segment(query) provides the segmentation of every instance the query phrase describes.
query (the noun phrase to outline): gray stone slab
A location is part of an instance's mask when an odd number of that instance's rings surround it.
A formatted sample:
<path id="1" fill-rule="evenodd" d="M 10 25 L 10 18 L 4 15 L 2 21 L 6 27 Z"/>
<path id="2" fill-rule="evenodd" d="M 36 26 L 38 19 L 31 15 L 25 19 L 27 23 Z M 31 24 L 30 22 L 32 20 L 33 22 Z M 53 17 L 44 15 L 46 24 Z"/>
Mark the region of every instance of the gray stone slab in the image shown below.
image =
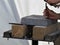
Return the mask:
<path id="1" fill-rule="evenodd" d="M 27 16 L 22 18 L 21 23 L 22 24 L 31 25 L 42 26 L 46 26 L 57 23 L 57 21 L 55 20 L 47 19 L 43 16 L 37 15 L 30 15 L 32 16 Z"/>

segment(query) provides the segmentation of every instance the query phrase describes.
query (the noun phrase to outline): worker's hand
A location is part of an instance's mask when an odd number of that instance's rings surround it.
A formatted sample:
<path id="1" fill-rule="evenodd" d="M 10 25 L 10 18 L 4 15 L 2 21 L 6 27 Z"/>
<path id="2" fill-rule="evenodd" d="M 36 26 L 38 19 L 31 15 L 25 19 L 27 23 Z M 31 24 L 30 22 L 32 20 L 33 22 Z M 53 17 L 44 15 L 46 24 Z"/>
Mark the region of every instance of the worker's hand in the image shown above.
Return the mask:
<path id="1" fill-rule="evenodd" d="M 46 10 L 45 8 L 44 12 L 43 12 L 45 17 L 51 19 L 56 19 L 56 20 L 60 18 L 60 15 L 49 9 Z"/>
<path id="2" fill-rule="evenodd" d="M 60 0 L 44 0 L 44 1 L 53 6 L 58 7 L 60 6 Z"/>

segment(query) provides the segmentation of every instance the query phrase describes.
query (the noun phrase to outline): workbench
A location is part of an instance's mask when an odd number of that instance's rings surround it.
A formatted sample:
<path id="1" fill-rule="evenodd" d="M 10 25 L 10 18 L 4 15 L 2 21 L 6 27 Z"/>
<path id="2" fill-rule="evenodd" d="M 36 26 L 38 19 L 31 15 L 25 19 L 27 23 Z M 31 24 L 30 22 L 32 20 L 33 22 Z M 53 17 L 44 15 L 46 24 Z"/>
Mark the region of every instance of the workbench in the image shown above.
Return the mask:
<path id="1" fill-rule="evenodd" d="M 7 39 L 11 38 L 18 39 L 28 40 L 32 40 L 32 45 L 38 45 L 38 41 L 43 41 L 50 42 L 54 42 L 54 44 L 57 37 L 58 39 L 59 34 L 58 36 L 59 33 L 54 32 L 45 36 L 43 40 L 33 40 L 31 36 L 32 35 L 28 35 L 22 38 L 17 38 L 12 36 L 12 30 L 11 30 L 4 32 L 3 37 L 3 38 L 7 38 Z M 16 24 L 14 23 L 9 23 L 12 24 Z M 19 25 L 19 24 L 18 23 L 18 25 Z M 32 26 L 31 25 L 31 27 L 32 27 Z M 56 34 L 53 34 L 54 33 Z"/>

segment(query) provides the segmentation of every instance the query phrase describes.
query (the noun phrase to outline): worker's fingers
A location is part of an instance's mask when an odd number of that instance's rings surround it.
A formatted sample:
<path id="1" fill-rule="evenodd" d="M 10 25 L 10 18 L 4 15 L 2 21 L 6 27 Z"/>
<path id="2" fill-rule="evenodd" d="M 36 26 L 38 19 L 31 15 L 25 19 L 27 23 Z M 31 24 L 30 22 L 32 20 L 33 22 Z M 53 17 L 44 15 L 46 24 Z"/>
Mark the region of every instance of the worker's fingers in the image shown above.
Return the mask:
<path id="1" fill-rule="evenodd" d="M 49 18 L 52 19 L 59 19 L 60 17 L 58 14 L 53 15 L 52 13 L 50 16 L 49 14 Z"/>
<path id="2" fill-rule="evenodd" d="M 57 13 L 51 10 L 48 10 L 49 14 L 49 15 L 56 16 L 57 14 Z"/>
<path id="3" fill-rule="evenodd" d="M 48 10 L 46 9 L 44 9 L 43 13 L 44 15 L 48 15 Z"/>
<path id="4" fill-rule="evenodd" d="M 44 15 L 46 15 L 46 8 L 43 12 Z"/>
<path id="5" fill-rule="evenodd" d="M 44 12 L 43 11 L 44 15 L 45 18 L 54 19 L 59 19 L 59 18 L 58 14 L 51 10 L 48 10 L 48 13 L 47 10 L 43 10 L 45 11 Z"/>
<path id="6" fill-rule="evenodd" d="M 57 17 L 49 17 L 49 19 L 52 19 L 57 20 L 59 18 Z"/>

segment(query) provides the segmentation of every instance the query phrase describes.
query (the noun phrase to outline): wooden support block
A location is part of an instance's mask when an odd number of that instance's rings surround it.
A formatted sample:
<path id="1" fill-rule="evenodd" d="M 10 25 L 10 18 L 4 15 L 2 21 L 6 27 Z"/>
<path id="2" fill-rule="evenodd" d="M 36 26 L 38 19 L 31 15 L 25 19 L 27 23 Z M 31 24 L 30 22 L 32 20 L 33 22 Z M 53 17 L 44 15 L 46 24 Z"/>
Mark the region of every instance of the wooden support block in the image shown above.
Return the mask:
<path id="1" fill-rule="evenodd" d="M 60 37 L 58 37 L 55 42 L 55 45 L 60 45 Z M 59 25 L 57 25 L 59 30 L 60 30 L 60 23 L 56 23 Z"/>
<path id="2" fill-rule="evenodd" d="M 46 26 L 34 26 L 33 31 L 33 36 L 32 36 L 34 40 L 43 40 L 45 35 L 46 35 L 54 31 L 56 31 L 57 27 L 56 25 L 58 24 L 52 24 L 54 25 Z"/>
<path id="3" fill-rule="evenodd" d="M 58 28 L 60 31 L 60 23 L 57 23 Z"/>
<path id="4" fill-rule="evenodd" d="M 55 42 L 55 45 L 60 45 L 60 37 L 58 37 Z"/>
<path id="5" fill-rule="evenodd" d="M 27 26 L 25 25 L 12 25 L 12 36 L 15 37 L 21 38 L 25 36 L 27 31 Z"/>

